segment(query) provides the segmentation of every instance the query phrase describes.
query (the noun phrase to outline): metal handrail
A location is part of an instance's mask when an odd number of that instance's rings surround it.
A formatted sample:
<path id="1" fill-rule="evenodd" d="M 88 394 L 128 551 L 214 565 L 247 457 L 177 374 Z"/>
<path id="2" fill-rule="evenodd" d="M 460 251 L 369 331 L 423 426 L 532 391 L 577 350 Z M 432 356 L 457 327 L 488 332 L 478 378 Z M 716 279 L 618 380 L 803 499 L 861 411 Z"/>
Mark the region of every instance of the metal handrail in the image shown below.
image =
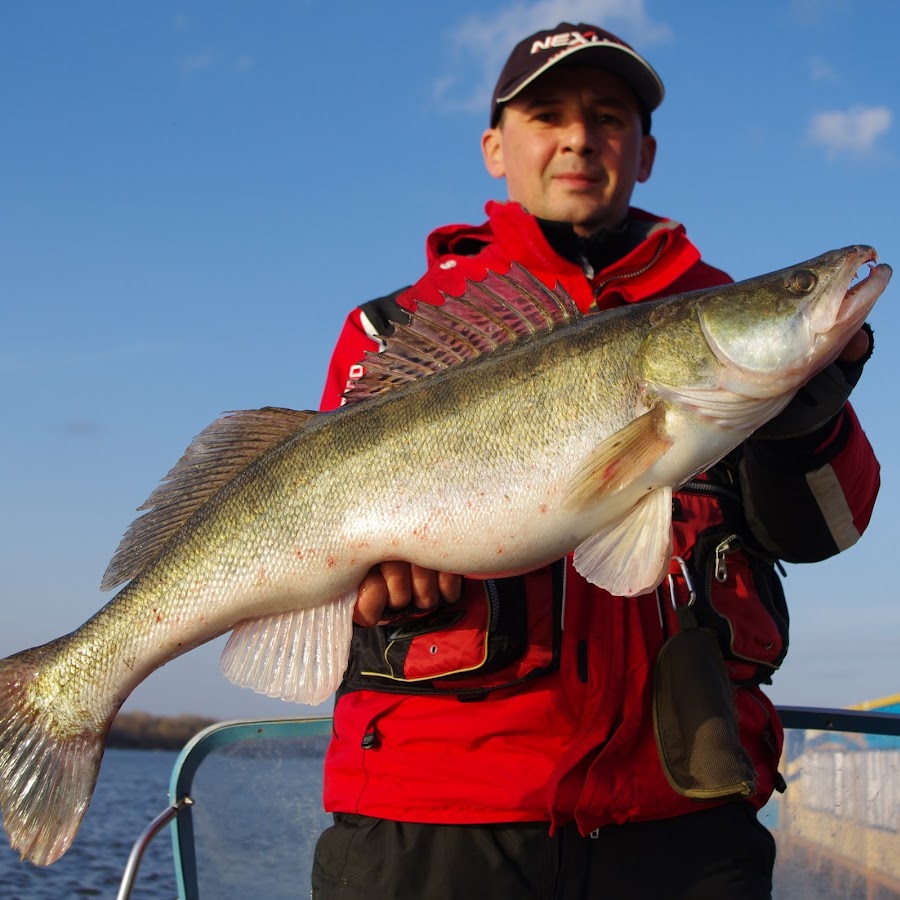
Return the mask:
<path id="1" fill-rule="evenodd" d="M 191 798 L 186 796 L 173 805 L 167 808 L 155 818 L 139 836 L 131 850 L 115 900 L 128 900 L 131 895 L 145 851 L 160 830 L 177 816 L 180 810 L 192 804 Z"/>
<path id="2" fill-rule="evenodd" d="M 169 789 L 170 798 L 190 797 L 192 791 L 194 777 L 199 767 L 208 756 L 225 745 L 242 741 L 293 737 L 299 734 L 324 736 L 332 733 L 332 717 L 314 717 L 264 720 L 242 720 L 215 724 L 199 732 L 185 746 L 175 763 Z M 180 897 L 195 897 L 197 893 L 197 872 L 193 853 L 183 853 L 184 845 L 192 848 L 194 840 L 193 829 L 193 818 L 187 809 L 172 832 L 173 851 Z"/>
<path id="3" fill-rule="evenodd" d="M 841 731 L 844 732 L 900 736 L 900 716 L 896 713 L 886 713 L 874 711 L 788 706 L 778 706 L 777 711 L 784 728 L 803 730 Z"/>

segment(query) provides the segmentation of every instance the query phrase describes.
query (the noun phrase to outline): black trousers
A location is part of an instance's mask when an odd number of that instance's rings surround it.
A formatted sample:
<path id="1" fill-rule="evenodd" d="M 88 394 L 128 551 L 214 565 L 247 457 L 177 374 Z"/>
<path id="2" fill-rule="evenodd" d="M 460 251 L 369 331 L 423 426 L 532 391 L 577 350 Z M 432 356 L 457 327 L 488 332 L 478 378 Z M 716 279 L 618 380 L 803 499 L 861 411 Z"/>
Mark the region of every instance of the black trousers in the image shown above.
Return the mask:
<path id="1" fill-rule="evenodd" d="M 322 834 L 316 848 L 312 877 L 313 900 L 477 900 L 488 898 L 524 900 L 770 900 L 775 856 L 775 842 L 747 803 L 735 802 L 668 820 L 603 827 L 594 836 L 582 837 L 569 825 L 550 838 L 546 824 L 512 824 L 473 826 L 450 826 L 401 823 L 355 815 L 335 814 L 335 824 Z"/>

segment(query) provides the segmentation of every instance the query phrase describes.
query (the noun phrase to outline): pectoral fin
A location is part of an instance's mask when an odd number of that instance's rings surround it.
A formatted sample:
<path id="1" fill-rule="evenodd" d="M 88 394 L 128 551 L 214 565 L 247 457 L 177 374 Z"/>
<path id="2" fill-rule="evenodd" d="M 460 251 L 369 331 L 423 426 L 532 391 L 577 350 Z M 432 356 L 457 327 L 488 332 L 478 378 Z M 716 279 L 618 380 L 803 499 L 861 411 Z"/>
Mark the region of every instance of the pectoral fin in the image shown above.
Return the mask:
<path id="1" fill-rule="evenodd" d="M 220 666 L 227 678 L 238 685 L 249 687 L 260 693 L 294 702 L 315 705 L 326 699 L 338 688 L 347 664 L 352 633 L 352 613 L 357 594 L 355 590 L 336 602 L 243 622 L 234 629 L 221 657 Z"/>
<path id="2" fill-rule="evenodd" d="M 672 490 L 668 487 L 650 491 L 629 514 L 609 528 L 587 539 L 574 552 L 574 567 L 585 579 L 616 596 L 636 596 L 654 589 L 665 577 L 672 551 L 672 531 L 671 526 Z"/>
<path id="3" fill-rule="evenodd" d="M 669 449 L 671 443 L 662 430 L 666 408 L 659 404 L 604 440 L 591 452 L 575 473 L 565 500 L 566 505 L 574 509 L 579 509 L 597 501 L 639 478 Z"/>

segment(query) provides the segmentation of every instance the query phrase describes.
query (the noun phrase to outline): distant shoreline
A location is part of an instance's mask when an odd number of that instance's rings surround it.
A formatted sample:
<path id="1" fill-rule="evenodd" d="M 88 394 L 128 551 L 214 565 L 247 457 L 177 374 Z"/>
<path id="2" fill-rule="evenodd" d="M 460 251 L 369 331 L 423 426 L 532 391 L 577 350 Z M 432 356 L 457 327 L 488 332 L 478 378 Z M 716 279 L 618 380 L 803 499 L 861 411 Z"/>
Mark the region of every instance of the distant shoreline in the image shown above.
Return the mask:
<path id="1" fill-rule="evenodd" d="M 195 715 L 159 716 L 137 711 L 119 713 L 115 718 L 107 740 L 107 747 L 119 749 L 143 749 L 180 750 L 199 731 L 217 722 L 219 720 Z"/>

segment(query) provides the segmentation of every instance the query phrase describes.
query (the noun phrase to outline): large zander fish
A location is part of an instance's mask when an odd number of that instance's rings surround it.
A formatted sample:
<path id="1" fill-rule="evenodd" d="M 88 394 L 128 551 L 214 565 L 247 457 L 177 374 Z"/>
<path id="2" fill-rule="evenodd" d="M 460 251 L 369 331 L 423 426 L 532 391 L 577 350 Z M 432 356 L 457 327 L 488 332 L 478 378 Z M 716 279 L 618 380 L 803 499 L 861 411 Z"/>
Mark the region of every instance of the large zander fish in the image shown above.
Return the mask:
<path id="1" fill-rule="evenodd" d="M 490 275 L 441 307 L 420 306 L 408 325 L 399 325 L 384 352 L 366 359 L 368 371 L 339 410 L 320 414 L 273 409 L 234 413 L 217 421 L 196 438 L 124 537 L 103 579 L 103 588 L 129 582 L 106 606 L 74 633 L 0 661 L 0 805 L 11 844 L 35 864 L 50 864 L 67 850 L 90 801 L 107 733 L 117 710 L 138 683 L 169 660 L 232 629 L 222 666 L 232 681 L 299 702 L 319 702 L 334 690 L 346 665 L 356 587 L 373 564 L 390 558 L 479 577 L 528 571 L 575 550 L 575 565 L 587 579 L 617 595 L 633 596 L 651 590 L 663 579 L 671 551 L 671 490 L 715 462 L 783 408 L 803 383 L 834 359 L 883 291 L 891 273 L 870 248 L 857 245 L 742 283 L 583 316 L 563 290 L 549 291 L 521 268 Z M 850 284 L 866 262 L 871 270 L 855 287 Z"/>

